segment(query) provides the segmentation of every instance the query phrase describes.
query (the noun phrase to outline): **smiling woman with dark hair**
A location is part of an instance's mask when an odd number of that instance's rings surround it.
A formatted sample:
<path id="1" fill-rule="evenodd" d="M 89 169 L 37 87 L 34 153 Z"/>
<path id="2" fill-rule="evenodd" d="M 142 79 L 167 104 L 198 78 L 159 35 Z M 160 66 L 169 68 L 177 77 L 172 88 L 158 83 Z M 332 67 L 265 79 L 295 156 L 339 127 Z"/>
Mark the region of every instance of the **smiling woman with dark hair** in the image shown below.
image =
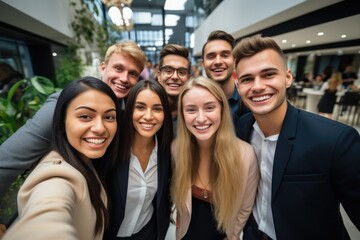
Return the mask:
<path id="1" fill-rule="evenodd" d="M 103 162 L 108 161 L 114 162 L 117 157 L 116 146 L 118 146 L 117 127 L 120 110 L 117 98 L 109 86 L 100 80 L 92 77 L 86 77 L 69 83 L 60 94 L 55 110 L 52 129 L 52 151 L 43 157 L 19 190 L 18 197 L 19 221 L 9 228 L 3 239 L 55 239 L 59 236 L 63 239 L 102 239 L 104 229 L 108 224 L 107 197 L 102 184 L 102 178 L 98 176 L 93 166 L 93 161 Z"/>
<path id="2" fill-rule="evenodd" d="M 111 200 L 109 209 L 110 217 L 110 224 L 109 231 L 105 233 L 105 239 L 120 239 L 147 240 L 164 239 L 170 222 L 170 200 L 169 187 L 171 176 L 171 167 L 170 146 L 172 138 L 172 121 L 170 108 L 165 90 L 158 82 L 150 80 L 142 80 L 137 83 L 130 92 L 126 102 L 124 118 L 119 129 L 122 135 L 120 145 L 120 158 L 116 166 L 112 166 L 113 173 L 108 175 L 109 179 L 109 195 Z"/>

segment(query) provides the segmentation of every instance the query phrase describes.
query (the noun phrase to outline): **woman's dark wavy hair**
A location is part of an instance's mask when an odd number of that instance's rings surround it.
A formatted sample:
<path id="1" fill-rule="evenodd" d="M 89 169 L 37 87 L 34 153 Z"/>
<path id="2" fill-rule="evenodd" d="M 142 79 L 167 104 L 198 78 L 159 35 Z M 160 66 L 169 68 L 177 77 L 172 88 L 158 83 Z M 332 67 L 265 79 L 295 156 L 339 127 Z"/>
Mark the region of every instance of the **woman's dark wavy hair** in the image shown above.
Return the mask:
<path id="1" fill-rule="evenodd" d="M 62 91 L 57 102 L 54 114 L 52 130 L 53 131 L 52 138 L 52 149 L 58 152 L 67 162 L 81 173 L 85 177 L 88 187 L 91 202 L 96 214 L 96 223 L 94 231 L 94 235 L 97 235 L 101 230 L 103 226 L 107 227 L 109 219 L 107 209 L 101 198 L 101 184 L 91 167 L 81 159 L 80 154 L 76 149 L 71 146 L 67 138 L 66 133 L 65 126 L 66 112 L 69 105 L 76 97 L 82 93 L 92 89 L 102 92 L 109 96 L 113 101 L 115 103 L 117 116 L 117 122 L 119 125 L 120 113 L 120 107 L 118 99 L 110 87 L 99 79 L 92 77 L 85 77 L 68 83 Z M 103 157 L 92 160 L 100 162 L 109 161 L 115 162 L 118 154 L 117 147 L 119 145 L 118 134 L 118 130 L 117 132 Z M 102 173 L 98 175 L 102 183 L 104 181 Z"/>
<path id="2" fill-rule="evenodd" d="M 120 151 L 122 155 L 122 161 L 129 161 L 131 154 L 131 147 L 134 140 L 135 133 L 135 129 L 132 122 L 136 99 L 139 93 L 145 89 L 149 89 L 154 92 L 159 96 L 161 103 L 163 107 L 164 117 L 164 121 L 162 126 L 156 134 L 158 141 L 158 148 L 161 150 L 165 150 L 170 146 L 173 136 L 173 132 L 172 119 L 171 112 L 168 100 L 167 95 L 164 89 L 157 81 L 151 80 L 142 80 L 137 83 L 131 90 L 126 101 L 124 116 L 124 120 L 120 126 L 121 131 L 122 135 L 120 147 Z"/>

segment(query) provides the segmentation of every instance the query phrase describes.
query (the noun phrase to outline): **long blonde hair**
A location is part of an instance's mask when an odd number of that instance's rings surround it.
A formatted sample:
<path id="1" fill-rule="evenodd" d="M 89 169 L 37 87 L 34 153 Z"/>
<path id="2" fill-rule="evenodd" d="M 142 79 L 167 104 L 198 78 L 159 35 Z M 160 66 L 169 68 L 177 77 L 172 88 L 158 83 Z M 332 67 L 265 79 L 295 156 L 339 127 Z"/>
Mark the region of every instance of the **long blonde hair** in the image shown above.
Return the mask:
<path id="1" fill-rule="evenodd" d="M 336 91 L 338 86 L 341 84 L 342 84 L 342 74 L 339 72 L 335 73 L 334 73 L 330 79 L 327 81 L 329 81 L 328 84 L 328 90 L 332 91 Z"/>
<path id="2" fill-rule="evenodd" d="M 179 214 L 186 211 L 186 199 L 189 190 L 196 180 L 199 163 L 199 147 L 195 138 L 186 127 L 184 119 L 182 100 L 185 94 L 194 86 L 203 88 L 210 92 L 219 102 L 222 106 L 221 117 L 221 122 L 216 134 L 215 140 L 213 144 L 212 161 L 210 168 L 210 183 L 212 187 L 212 202 L 214 215 L 217 221 L 217 228 L 222 231 L 226 230 L 234 220 L 239 199 L 239 194 L 244 187 L 244 183 L 238 183 L 243 169 L 241 150 L 236 137 L 231 115 L 226 96 L 218 83 L 208 78 L 200 76 L 192 79 L 185 83 L 179 95 L 178 106 L 178 122 L 177 137 L 174 143 L 176 151 L 173 157 L 175 161 L 175 168 L 172 181 L 171 193 L 173 202 L 174 202 Z"/>

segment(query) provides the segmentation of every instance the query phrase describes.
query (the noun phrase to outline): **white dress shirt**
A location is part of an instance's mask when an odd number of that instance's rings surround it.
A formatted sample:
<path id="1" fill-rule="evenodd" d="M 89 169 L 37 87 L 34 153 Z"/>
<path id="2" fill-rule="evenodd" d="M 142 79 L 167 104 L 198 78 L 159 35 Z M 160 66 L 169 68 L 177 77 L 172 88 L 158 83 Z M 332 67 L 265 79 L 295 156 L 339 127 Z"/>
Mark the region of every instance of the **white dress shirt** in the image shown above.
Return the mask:
<path id="1" fill-rule="evenodd" d="M 152 203 L 157 191 L 158 184 L 157 167 L 157 154 L 158 144 L 156 138 L 156 143 L 149 160 L 147 167 L 145 171 L 142 170 L 139 160 L 135 155 L 131 154 L 130 161 L 128 186 L 124 218 L 117 234 L 118 237 L 128 237 L 140 231 L 150 220 L 154 211 Z"/>
<path id="2" fill-rule="evenodd" d="M 271 205 L 271 200 L 273 161 L 274 163 L 274 156 L 279 135 L 280 134 L 265 137 L 263 133 L 256 122 L 253 124 L 254 130 L 251 137 L 251 143 L 254 148 L 259 164 L 260 173 L 261 175 L 258 187 L 258 190 L 254 207 L 253 212 L 254 217 L 259 227 L 259 230 L 263 232 L 273 239 L 276 240 L 276 236 L 275 232 L 272 212 Z"/>

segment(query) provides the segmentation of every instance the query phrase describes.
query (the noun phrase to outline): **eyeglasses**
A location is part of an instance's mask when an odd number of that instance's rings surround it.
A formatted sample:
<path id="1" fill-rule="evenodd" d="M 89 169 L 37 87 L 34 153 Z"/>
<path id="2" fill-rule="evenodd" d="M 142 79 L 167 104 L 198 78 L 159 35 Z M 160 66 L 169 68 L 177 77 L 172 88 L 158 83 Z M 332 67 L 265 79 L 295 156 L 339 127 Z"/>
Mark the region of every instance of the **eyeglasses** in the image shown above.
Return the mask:
<path id="1" fill-rule="evenodd" d="M 178 77 L 183 79 L 188 77 L 189 73 L 189 70 L 186 68 L 181 67 L 179 68 L 174 68 L 170 66 L 164 66 L 160 68 L 161 74 L 162 72 L 165 76 L 166 77 L 172 77 L 176 70 Z"/>

